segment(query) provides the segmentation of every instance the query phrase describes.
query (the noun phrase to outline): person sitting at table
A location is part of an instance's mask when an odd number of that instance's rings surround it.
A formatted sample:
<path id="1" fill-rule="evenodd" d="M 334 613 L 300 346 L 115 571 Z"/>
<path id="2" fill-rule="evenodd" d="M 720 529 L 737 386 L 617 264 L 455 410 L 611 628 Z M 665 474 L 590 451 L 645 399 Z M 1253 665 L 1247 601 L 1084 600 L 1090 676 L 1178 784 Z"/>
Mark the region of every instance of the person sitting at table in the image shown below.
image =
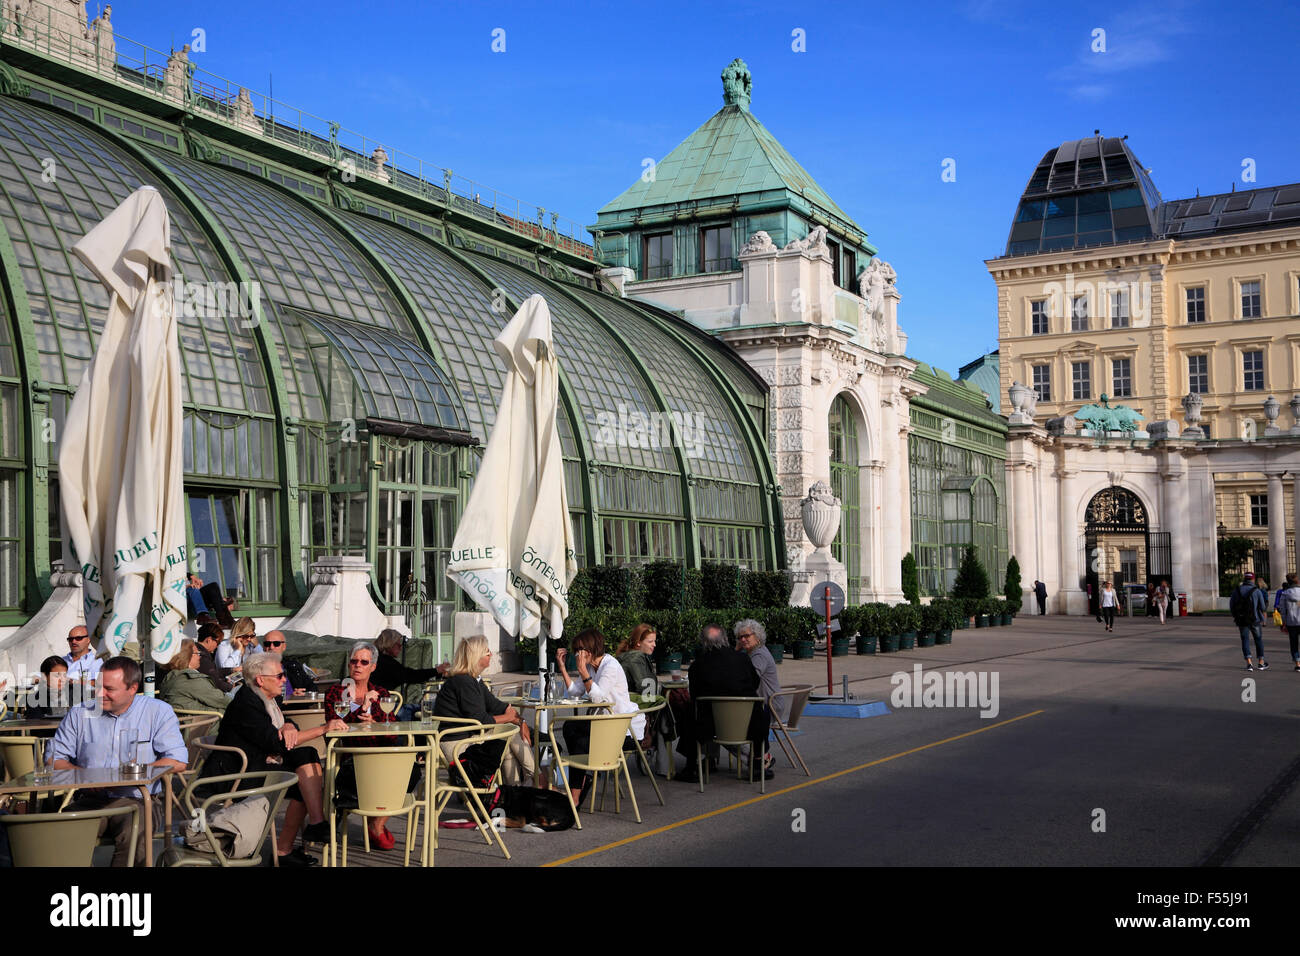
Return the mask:
<path id="1" fill-rule="evenodd" d="M 244 665 L 245 681 L 226 709 L 216 743 L 241 749 L 247 758 L 249 772 L 281 769 L 294 772 L 299 780 L 287 793 L 288 805 L 283 823 L 277 835 L 277 852 L 281 866 L 314 866 L 320 861 L 294 846 L 300 827 L 305 841 L 323 842 L 329 838 L 329 827 L 323 813 L 323 780 L 319 755 L 313 747 L 302 745 L 332 730 L 345 728 L 344 722 L 335 719 L 322 726 L 300 732 L 296 724 L 285 717 L 276 701 L 285 675 L 281 657 L 278 653 L 261 653 L 249 657 Z M 204 763 L 203 777 L 239 772 L 239 760 L 235 754 L 217 751 Z"/>
<path id="2" fill-rule="evenodd" d="M 163 701 L 137 694 L 142 683 L 139 663 L 119 655 L 104 662 L 99 681 L 100 714 L 88 707 L 72 707 L 62 720 L 46 753 L 47 763 L 55 770 L 79 768 L 117 768 L 122 760 L 117 748 L 121 733 L 128 731 L 137 742 L 137 759 L 152 766 L 184 771 L 189 757 L 174 710 Z M 138 787 L 80 790 L 67 809 L 88 810 L 128 805 L 141 806 Z M 111 865 L 120 867 L 128 863 L 131 817 L 123 816 L 100 820 L 99 834 L 110 833 L 116 846 Z M 159 820 L 161 781 L 155 781 L 149 788 L 155 828 Z M 141 865 L 152 848 L 143 836 L 145 825 L 141 820 L 141 835 L 136 848 L 136 865 Z"/>
<path id="3" fill-rule="evenodd" d="M 67 638 L 69 653 L 63 657 L 68 669 L 68 679 L 72 681 L 97 678 L 103 665 L 92 648 L 88 630 L 84 625 L 77 625 L 70 629 Z"/>
<path id="4" fill-rule="evenodd" d="M 300 661 L 284 659 L 283 666 L 285 677 L 283 696 L 286 700 L 297 694 L 313 693 L 316 689 L 316 681 Z M 261 651 L 284 655 L 287 651 L 287 637 L 281 630 L 271 630 L 262 637 Z"/>
<path id="5" fill-rule="evenodd" d="M 30 703 L 24 708 L 23 715 L 25 719 L 37 720 L 60 719 L 66 715 L 71 699 L 67 677 L 68 667 L 63 657 L 55 655 L 51 655 L 41 662 L 40 669 L 40 682 L 29 695 L 29 701 L 43 701 L 43 703 Z"/>
<path id="6" fill-rule="evenodd" d="M 223 632 L 219 624 L 209 623 L 199 628 L 196 644 L 199 651 L 200 659 L 196 669 L 208 677 L 223 694 L 233 693 L 234 685 L 220 674 L 213 654 L 223 641 Z"/>
<path id="7" fill-rule="evenodd" d="M 577 676 L 571 679 L 566 667 L 567 651 L 562 646 L 556 649 L 557 662 L 569 697 L 588 696 L 593 703 L 609 703 L 609 712 L 619 714 L 635 713 L 623 749 L 633 749 L 635 740 L 644 738 L 646 720 L 639 707 L 630 700 L 626 675 L 618 662 L 606 652 L 604 635 L 595 628 L 586 628 L 573 639 Z M 567 721 L 561 724 L 568 752 L 573 754 L 590 752 L 590 721 Z M 584 793 L 591 775 L 584 773 L 570 782 L 570 787 Z"/>
<path id="8" fill-rule="evenodd" d="M 432 679 L 446 676 L 450 669 L 450 663 L 443 663 L 431 668 L 409 668 L 398 659 L 406 639 L 399 630 L 386 627 L 375 640 L 380 656 L 373 675 L 375 682 L 387 688 L 400 691 L 409 685 L 420 685 Z M 419 708 L 419 700 L 411 700 L 405 704 L 398 716 L 398 720 L 412 720 Z"/>
<path id="9" fill-rule="evenodd" d="M 224 713 L 231 699 L 219 690 L 209 677 L 199 671 L 200 653 L 194 641 L 185 637 L 180 643 L 178 651 L 168 662 L 166 672 L 158 688 L 158 696 L 176 709 L 213 711 Z"/>
<path id="10" fill-rule="evenodd" d="M 675 778 L 687 782 L 698 782 L 695 741 L 707 741 L 713 737 L 712 707 L 697 704 L 701 697 L 757 696 L 760 685 L 758 674 L 747 653 L 730 648 L 724 627 L 711 623 L 702 629 L 700 650 L 689 670 L 689 688 L 691 705 L 685 709 L 678 722 L 678 752 L 686 757 L 688 764 L 686 772 Z M 755 704 L 747 734 L 748 739 L 761 747 L 768 734 L 769 720 L 763 705 Z M 709 755 L 710 765 L 714 764 L 715 757 Z M 765 767 L 765 774 L 770 776 L 773 772 Z"/>
<path id="11" fill-rule="evenodd" d="M 630 692 L 645 695 L 655 695 L 658 688 L 655 663 L 652 656 L 657 642 L 657 632 L 653 626 L 646 624 L 639 624 L 632 631 L 628 638 L 621 643 L 615 653 L 615 657 L 624 670 Z"/>
<path id="12" fill-rule="evenodd" d="M 516 709 L 496 698 L 479 677 L 490 664 L 492 654 L 486 636 L 474 635 L 462 639 L 457 645 L 448 676 L 438 693 L 434 712 L 436 717 L 469 718 L 482 724 L 513 723 L 520 727 L 520 733 L 510 739 L 520 743 L 511 747 L 511 759 L 518 762 L 521 757 L 531 764 L 531 739 L 528 726 Z M 507 768 L 504 754 L 505 740 L 496 740 L 466 747 L 460 759 L 470 780 L 478 786 L 486 786 L 491 780 L 499 766 L 507 779 L 520 777 L 521 771 Z M 452 782 L 460 782 L 458 775 L 453 775 Z"/>
<path id="13" fill-rule="evenodd" d="M 780 691 L 781 686 L 776 663 L 766 645 L 765 627 L 759 622 L 752 619 L 744 619 L 734 623 L 733 632 L 736 639 L 736 649 L 749 655 L 750 661 L 759 677 L 760 686 L 759 695 L 768 698 Z M 784 720 L 788 717 L 789 697 L 776 700 L 777 716 Z"/>
<path id="14" fill-rule="evenodd" d="M 346 701 L 350 709 L 341 719 L 346 724 L 390 723 L 396 721 L 396 713 L 385 713 L 380 706 L 381 699 L 389 694 L 388 690 L 373 680 L 380 654 L 374 644 L 363 642 L 355 645 L 349 657 L 349 678 L 330 687 L 325 696 L 325 710 L 327 715 L 337 714 L 337 705 L 342 701 Z M 366 820 L 371 840 L 381 850 L 392 849 L 396 841 L 386 825 L 388 817 L 371 817 Z M 357 791 L 354 765 L 349 758 L 341 767 L 336 778 L 336 792 L 355 802 Z M 396 739 L 376 735 L 372 737 L 347 738 L 343 745 L 348 747 L 394 745 L 399 743 Z M 419 764 L 414 764 L 412 770 L 407 792 L 413 791 L 418 784 L 420 776 Z"/>
<path id="15" fill-rule="evenodd" d="M 252 618 L 246 617 L 237 620 L 228 638 L 219 645 L 215 653 L 215 662 L 220 676 L 228 678 L 230 674 L 241 672 L 243 659 L 249 648 L 256 644 L 256 625 Z"/>

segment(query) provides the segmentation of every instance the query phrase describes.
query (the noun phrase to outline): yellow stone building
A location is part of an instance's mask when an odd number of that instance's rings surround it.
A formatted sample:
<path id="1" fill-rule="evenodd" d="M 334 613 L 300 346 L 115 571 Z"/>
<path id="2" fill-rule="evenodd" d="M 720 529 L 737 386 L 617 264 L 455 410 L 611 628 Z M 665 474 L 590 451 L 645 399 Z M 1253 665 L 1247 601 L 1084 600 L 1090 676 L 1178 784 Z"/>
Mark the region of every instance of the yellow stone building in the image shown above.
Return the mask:
<path id="1" fill-rule="evenodd" d="M 1300 184 L 1238 190 L 1222 194 L 1164 201 L 1124 139 L 1093 137 L 1052 148 L 1038 164 L 1018 205 L 1004 255 L 985 262 L 998 287 L 1001 398 L 1005 410 L 1013 381 L 1029 386 L 1038 396 L 1033 416 L 1038 423 L 1070 414 L 1106 396 L 1141 413 L 1146 423 L 1174 419 L 1189 426 L 1184 397 L 1199 396 L 1201 425 L 1208 440 L 1257 439 L 1300 431 L 1300 335 Z M 1268 501 L 1265 474 L 1216 475 L 1216 519 L 1219 535 L 1245 535 L 1259 541 L 1258 571 L 1266 573 Z M 1295 538 L 1295 514 L 1287 513 L 1288 538 Z"/>

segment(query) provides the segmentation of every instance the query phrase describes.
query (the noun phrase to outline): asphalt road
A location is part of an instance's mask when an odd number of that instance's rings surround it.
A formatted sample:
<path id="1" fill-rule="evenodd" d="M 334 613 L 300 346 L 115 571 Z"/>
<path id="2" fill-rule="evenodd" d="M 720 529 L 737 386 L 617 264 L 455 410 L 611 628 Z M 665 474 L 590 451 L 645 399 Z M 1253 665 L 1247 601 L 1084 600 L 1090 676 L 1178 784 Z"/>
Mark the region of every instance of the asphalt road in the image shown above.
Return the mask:
<path id="1" fill-rule="evenodd" d="M 778 751 L 778 772 L 764 796 L 751 784 L 719 772 L 701 796 L 695 785 L 659 780 L 668 805 L 659 808 L 646 778 L 633 774 L 645 822 L 607 812 L 584 816 L 584 830 L 545 835 L 507 834 L 515 865 L 649 866 L 1064 865 L 1110 866 L 1279 865 L 1295 863 L 1300 824 L 1297 747 L 1300 683 L 1276 628 L 1265 633 L 1272 669 L 1246 674 L 1234 629 L 1227 617 L 1187 618 L 1167 626 L 1122 621 L 1115 634 L 1105 634 L 1091 619 L 1019 617 L 1012 628 L 959 631 L 952 646 L 835 662 L 854 677 L 856 694 L 889 701 L 891 672 L 925 669 L 998 673 L 999 714 L 989 720 L 972 708 L 892 708 L 889 715 L 860 720 L 806 717 L 797 743 L 814 775 L 792 770 Z M 470 831 L 442 831 L 437 865 L 502 865 L 505 861 Z M 825 672 L 825 661 L 782 664 L 782 682 Z M 1255 700 L 1242 701 L 1246 678 L 1254 680 Z"/>

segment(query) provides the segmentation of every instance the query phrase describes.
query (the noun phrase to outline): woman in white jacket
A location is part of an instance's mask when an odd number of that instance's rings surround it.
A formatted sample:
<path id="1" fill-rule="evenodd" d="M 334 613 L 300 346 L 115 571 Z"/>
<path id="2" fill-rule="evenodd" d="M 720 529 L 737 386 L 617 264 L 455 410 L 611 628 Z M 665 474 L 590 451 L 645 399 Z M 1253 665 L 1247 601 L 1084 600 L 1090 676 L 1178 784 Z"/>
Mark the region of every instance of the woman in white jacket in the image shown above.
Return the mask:
<path id="1" fill-rule="evenodd" d="M 1300 673 L 1300 581 L 1295 573 L 1288 573 L 1285 582 L 1286 586 L 1281 596 L 1280 608 L 1283 619 L 1283 626 L 1288 634 L 1291 654 L 1296 671 Z"/>

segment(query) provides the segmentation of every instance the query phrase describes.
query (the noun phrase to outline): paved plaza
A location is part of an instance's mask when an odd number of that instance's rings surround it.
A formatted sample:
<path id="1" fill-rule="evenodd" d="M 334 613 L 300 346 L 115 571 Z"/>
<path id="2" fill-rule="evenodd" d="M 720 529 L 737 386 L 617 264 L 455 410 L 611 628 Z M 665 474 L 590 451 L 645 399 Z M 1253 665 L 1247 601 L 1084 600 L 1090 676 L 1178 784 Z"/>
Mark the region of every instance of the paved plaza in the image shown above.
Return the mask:
<path id="1" fill-rule="evenodd" d="M 647 779 L 632 772 L 644 822 L 638 826 L 629 809 L 583 814 L 583 830 L 533 835 L 512 831 L 505 836 L 515 865 L 1023 865 L 1184 866 L 1209 862 L 1261 866 L 1292 864 L 1300 825 L 1300 796 L 1290 788 L 1300 767 L 1294 744 L 1300 683 L 1276 629 L 1265 635 L 1271 670 L 1245 673 L 1234 626 L 1226 616 L 1188 617 L 1167 624 L 1123 619 L 1109 635 L 1090 618 L 1020 616 L 1012 627 L 957 631 L 952 645 L 886 655 L 834 659 L 836 675 L 848 674 L 855 695 L 890 701 L 892 674 L 920 664 L 927 670 L 998 673 L 999 714 L 982 719 L 977 708 L 893 708 L 889 715 L 862 720 L 806 717 L 797 743 L 814 775 L 793 771 L 778 751 L 777 775 L 766 792 L 719 771 L 701 795 L 696 785 L 659 779 L 667 805 L 660 808 Z M 502 866 L 505 860 L 472 831 L 442 830 L 436 866 Z M 782 683 L 825 682 L 825 659 L 783 662 Z M 351 857 L 353 865 L 401 865 L 399 850 Z M 1254 679 L 1255 701 L 1243 702 L 1245 678 Z"/>

